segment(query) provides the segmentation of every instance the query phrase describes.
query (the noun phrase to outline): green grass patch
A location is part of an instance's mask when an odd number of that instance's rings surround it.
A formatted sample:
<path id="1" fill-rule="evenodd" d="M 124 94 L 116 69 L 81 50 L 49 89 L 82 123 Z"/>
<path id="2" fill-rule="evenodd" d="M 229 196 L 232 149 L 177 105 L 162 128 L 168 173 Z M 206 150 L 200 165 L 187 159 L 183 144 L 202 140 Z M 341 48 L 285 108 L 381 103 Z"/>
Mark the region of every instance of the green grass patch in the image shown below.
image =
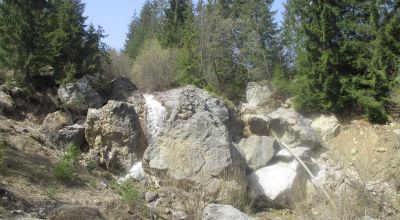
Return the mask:
<path id="1" fill-rule="evenodd" d="M 77 179 L 77 175 L 78 171 L 77 164 L 79 154 L 79 150 L 77 146 L 73 144 L 70 144 L 67 149 L 59 160 L 54 170 L 54 174 L 57 179 L 62 182 L 66 184 L 71 184 L 75 183 Z"/>
<path id="2" fill-rule="evenodd" d="M 4 163 L 6 159 L 5 149 L 8 145 L 7 141 L 0 137 L 0 172 L 3 172 L 6 168 L 5 164 Z"/>
<path id="3" fill-rule="evenodd" d="M 138 188 L 132 181 L 128 180 L 120 183 L 115 183 L 111 184 L 113 189 L 121 196 L 121 201 L 130 207 L 131 211 L 138 217 L 140 217 L 140 219 L 148 219 L 150 213 L 147 207 L 143 198 L 142 197 Z"/>

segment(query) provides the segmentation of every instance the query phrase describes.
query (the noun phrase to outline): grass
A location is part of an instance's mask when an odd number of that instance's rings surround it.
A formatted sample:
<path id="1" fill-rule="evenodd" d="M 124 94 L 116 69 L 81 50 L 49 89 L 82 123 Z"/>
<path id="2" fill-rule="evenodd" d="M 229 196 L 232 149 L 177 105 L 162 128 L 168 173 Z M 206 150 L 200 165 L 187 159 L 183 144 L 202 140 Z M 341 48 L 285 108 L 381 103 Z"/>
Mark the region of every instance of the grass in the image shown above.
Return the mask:
<path id="1" fill-rule="evenodd" d="M 121 196 L 121 201 L 129 207 L 130 211 L 133 215 L 133 219 L 149 219 L 150 215 L 150 213 L 146 205 L 144 200 L 141 196 L 137 186 L 132 182 L 132 181 L 128 180 L 120 183 L 115 183 L 111 184 L 113 189 Z"/>
<path id="2" fill-rule="evenodd" d="M 7 141 L 2 138 L 1 136 L 0 139 L 0 172 L 4 171 L 6 168 L 4 164 L 6 157 L 4 150 L 8 145 Z"/>
<path id="3" fill-rule="evenodd" d="M 54 170 L 54 174 L 56 178 L 60 181 L 65 184 L 71 184 L 75 182 L 76 182 L 78 169 L 77 168 L 77 163 L 79 154 L 79 150 L 77 146 L 73 144 L 69 145 L 66 151 L 63 155 L 59 160 Z"/>

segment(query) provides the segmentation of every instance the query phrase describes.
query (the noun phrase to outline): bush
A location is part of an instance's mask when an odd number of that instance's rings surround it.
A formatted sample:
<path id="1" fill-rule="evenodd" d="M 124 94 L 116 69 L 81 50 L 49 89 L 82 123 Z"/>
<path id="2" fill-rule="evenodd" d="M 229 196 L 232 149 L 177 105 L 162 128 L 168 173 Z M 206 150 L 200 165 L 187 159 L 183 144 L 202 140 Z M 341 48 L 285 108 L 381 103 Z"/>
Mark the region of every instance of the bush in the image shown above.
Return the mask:
<path id="1" fill-rule="evenodd" d="M 128 180 L 125 181 L 117 184 L 114 184 L 113 188 L 121 197 L 122 202 L 128 205 L 133 213 L 136 215 L 134 216 L 139 218 L 137 219 L 148 219 L 149 215 L 149 211 L 143 199 L 139 194 L 139 192 L 135 186 L 132 181 Z"/>
<path id="2" fill-rule="evenodd" d="M 287 97 L 291 96 L 292 92 L 292 82 L 290 79 L 286 79 L 284 76 L 283 70 L 281 66 L 277 65 L 274 70 L 273 75 L 272 85 L 275 91 L 280 95 L 286 98 Z"/>
<path id="3" fill-rule="evenodd" d="M 127 204 L 136 204 L 139 200 L 140 199 L 138 195 L 138 193 L 131 181 L 128 180 L 121 183 L 117 184 L 115 188 L 116 188 L 117 193 L 122 197 L 122 201 Z"/>
<path id="4" fill-rule="evenodd" d="M 141 82 L 138 84 L 140 89 L 152 91 L 160 91 L 165 89 L 169 87 L 173 80 L 173 73 L 175 69 L 176 62 L 175 60 L 176 58 L 175 51 L 171 49 L 166 49 L 162 48 L 161 44 L 156 40 L 152 39 L 145 42 L 144 46 L 140 53 L 134 62 L 132 72 L 130 76 L 128 76 L 132 81 L 137 82 Z"/>
<path id="5" fill-rule="evenodd" d="M 59 180 L 64 183 L 68 184 L 72 184 L 76 179 L 76 175 L 78 170 L 76 166 L 79 154 L 79 150 L 77 146 L 73 144 L 70 144 L 67 149 L 63 156 L 61 157 L 54 170 L 54 174 L 58 180 Z"/>
<path id="6" fill-rule="evenodd" d="M 115 49 L 110 49 L 112 50 L 109 50 L 110 59 L 109 61 L 105 60 L 103 60 L 102 65 L 102 67 L 105 77 L 111 80 L 122 76 L 125 77 L 129 76 L 132 71 L 132 61 L 128 56 L 128 55 L 122 52 L 120 52 Z"/>

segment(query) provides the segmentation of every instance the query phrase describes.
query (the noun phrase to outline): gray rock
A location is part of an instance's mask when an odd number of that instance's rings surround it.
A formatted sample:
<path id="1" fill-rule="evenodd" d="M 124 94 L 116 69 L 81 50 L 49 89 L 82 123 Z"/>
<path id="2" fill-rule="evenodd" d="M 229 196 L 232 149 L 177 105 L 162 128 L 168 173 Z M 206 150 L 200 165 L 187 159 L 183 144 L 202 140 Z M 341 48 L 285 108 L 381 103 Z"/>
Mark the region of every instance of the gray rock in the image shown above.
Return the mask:
<path id="1" fill-rule="evenodd" d="M 143 159 L 143 166 L 145 171 L 154 175 L 161 177 L 166 177 L 178 180 L 189 180 L 211 188 L 216 185 L 222 180 L 222 176 L 234 168 L 234 159 L 232 152 L 233 148 L 230 142 L 230 137 L 226 126 L 224 123 L 229 117 L 228 110 L 223 101 L 212 97 L 203 90 L 189 86 L 182 88 L 173 90 L 157 95 L 158 99 L 167 107 L 168 114 L 166 123 L 161 131 L 145 152 Z"/>
<path id="2" fill-rule="evenodd" d="M 260 106 L 265 104 L 269 102 L 273 93 L 267 81 L 263 81 L 259 82 L 252 82 L 248 83 L 246 90 L 246 99 L 249 105 L 254 106 Z"/>
<path id="3" fill-rule="evenodd" d="M 149 203 L 154 201 L 158 199 L 159 197 L 157 193 L 155 192 L 154 192 L 148 191 L 150 192 L 146 192 L 145 195 L 145 199 L 146 203 Z"/>
<path id="4" fill-rule="evenodd" d="M 98 162 L 105 167 L 113 171 L 123 171 L 130 168 L 132 162 L 137 156 L 138 141 L 141 135 L 138 116 L 135 111 L 133 106 L 125 102 L 113 101 L 109 101 L 105 106 L 99 109 L 89 109 L 86 121 L 86 127 L 85 136 L 92 153 L 99 155 Z"/>
<path id="5" fill-rule="evenodd" d="M 323 140 L 327 140 L 332 138 L 338 135 L 340 131 L 340 124 L 337 118 L 333 115 L 329 116 L 325 115 L 322 115 L 313 120 L 311 127 L 319 134 L 320 134 Z"/>
<path id="6" fill-rule="evenodd" d="M 223 100 L 217 98 L 210 95 L 207 91 L 191 86 L 186 86 L 186 87 L 175 89 L 161 93 L 157 95 L 157 99 L 161 101 L 167 109 L 171 120 L 175 120 L 178 118 L 185 119 L 190 117 L 197 112 L 207 112 L 211 113 L 212 117 L 216 117 L 220 121 L 224 123 L 230 119 L 229 110 L 227 106 Z"/>
<path id="7" fill-rule="evenodd" d="M 238 146 L 239 151 L 246 160 L 248 167 L 253 170 L 256 170 L 267 165 L 267 163 L 271 160 L 275 153 L 275 150 L 279 149 L 279 145 L 274 138 L 266 136 L 254 136 L 254 135 L 247 138 L 242 139 Z"/>
<path id="8" fill-rule="evenodd" d="M 321 138 L 319 134 L 317 134 L 311 126 L 312 121 L 303 117 L 292 109 L 287 109 L 281 108 L 268 115 L 271 119 L 269 127 L 281 140 L 290 147 L 307 147 L 313 149 L 318 146 L 320 146 Z"/>
<path id="9" fill-rule="evenodd" d="M 57 131 L 53 134 L 51 134 L 51 141 L 59 147 L 64 148 L 70 144 L 73 144 L 77 146 L 82 146 L 85 142 L 85 128 L 84 126 L 79 124 L 74 124 L 76 125 L 68 126 Z"/>
<path id="10" fill-rule="evenodd" d="M 43 121 L 42 126 L 41 124 L 41 129 L 43 132 L 52 133 L 56 132 L 60 129 L 72 124 L 72 119 L 71 115 L 65 112 L 61 111 L 57 111 L 47 115 Z"/>
<path id="11" fill-rule="evenodd" d="M 129 79 L 124 77 L 119 77 L 121 78 L 114 79 L 111 83 L 110 94 L 109 98 L 110 100 L 123 101 L 128 101 L 128 98 L 138 89 Z"/>
<path id="12" fill-rule="evenodd" d="M 13 111 L 15 104 L 13 100 L 10 95 L 9 95 L 3 91 L 0 91 L 0 115 L 3 112 L 9 112 Z"/>
<path id="13" fill-rule="evenodd" d="M 202 220 L 252 220 L 253 218 L 243 213 L 237 209 L 230 205 L 229 205 L 209 204 L 204 210 L 202 216 Z"/>
<path id="14" fill-rule="evenodd" d="M 266 117 L 267 116 L 253 115 L 249 115 L 247 121 L 248 124 L 251 132 L 254 134 L 262 136 L 265 136 L 269 134 L 269 129 L 268 129 L 270 121 L 270 118 Z"/>
<path id="15" fill-rule="evenodd" d="M 89 77 L 86 76 L 73 83 L 70 83 L 66 85 L 59 88 L 58 93 L 58 97 L 60 101 L 61 105 L 76 113 L 84 113 L 90 108 L 98 108 L 102 106 L 105 100 L 92 86 Z"/>

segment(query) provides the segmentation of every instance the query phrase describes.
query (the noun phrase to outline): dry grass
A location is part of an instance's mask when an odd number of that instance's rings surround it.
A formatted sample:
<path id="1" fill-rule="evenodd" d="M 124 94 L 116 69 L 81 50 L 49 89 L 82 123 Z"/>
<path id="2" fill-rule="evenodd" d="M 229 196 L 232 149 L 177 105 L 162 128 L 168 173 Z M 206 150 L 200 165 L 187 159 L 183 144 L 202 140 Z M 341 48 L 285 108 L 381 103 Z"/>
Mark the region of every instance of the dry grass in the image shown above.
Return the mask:
<path id="1" fill-rule="evenodd" d="M 324 196 L 320 190 L 317 193 L 311 200 L 307 200 L 297 204 L 295 210 L 306 219 L 321 219 L 344 220 L 362 219 L 366 216 L 378 219 L 398 219 L 400 216 L 400 210 L 394 206 L 391 201 L 382 194 L 377 193 L 372 189 L 380 186 L 384 182 L 379 182 L 371 183 L 370 180 L 377 177 L 371 175 L 366 169 L 368 167 L 352 167 L 353 171 L 352 173 L 342 165 L 340 170 L 341 178 L 330 184 L 330 200 Z M 365 158 L 365 165 L 367 165 L 368 158 Z"/>

